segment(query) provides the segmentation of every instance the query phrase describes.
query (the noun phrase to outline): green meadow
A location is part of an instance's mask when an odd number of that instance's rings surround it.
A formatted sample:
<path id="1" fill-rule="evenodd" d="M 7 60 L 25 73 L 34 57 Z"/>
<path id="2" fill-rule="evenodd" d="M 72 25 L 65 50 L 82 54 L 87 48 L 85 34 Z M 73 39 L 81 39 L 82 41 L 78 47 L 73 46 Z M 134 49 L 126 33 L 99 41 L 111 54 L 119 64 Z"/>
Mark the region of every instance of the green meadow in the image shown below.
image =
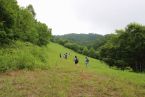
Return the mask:
<path id="1" fill-rule="evenodd" d="M 77 53 L 60 45 L 51 42 L 46 46 L 41 47 L 34 45 L 30 43 L 25 43 L 18 41 L 10 47 L 6 47 L 0 48 L 0 72 L 1 70 L 0 77 L 0 97 L 145 97 L 145 73 L 136 73 L 129 71 L 123 71 L 115 69 L 110 68 L 103 62 L 89 57 L 90 62 L 87 68 L 84 63 L 85 56 Z M 60 52 L 62 54 L 67 53 L 71 53 L 67 60 L 59 57 Z M 79 58 L 79 64 L 77 65 L 74 64 L 73 59 L 75 55 Z"/>

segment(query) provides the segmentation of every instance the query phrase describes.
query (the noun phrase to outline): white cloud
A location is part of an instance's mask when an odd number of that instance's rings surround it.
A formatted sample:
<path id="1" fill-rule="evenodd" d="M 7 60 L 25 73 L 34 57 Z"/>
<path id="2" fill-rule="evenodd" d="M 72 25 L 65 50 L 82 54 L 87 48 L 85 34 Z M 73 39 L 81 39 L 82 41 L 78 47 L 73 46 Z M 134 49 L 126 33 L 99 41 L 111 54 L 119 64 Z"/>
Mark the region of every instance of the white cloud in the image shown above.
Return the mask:
<path id="1" fill-rule="evenodd" d="M 25 6 L 29 4 L 32 4 L 37 14 L 36 17 L 39 21 L 46 23 L 48 26 L 52 28 L 53 34 L 57 34 L 76 33 L 90 33 L 92 32 L 101 34 L 112 33 L 115 29 L 124 27 L 131 22 L 138 22 L 144 24 L 145 24 L 145 0 L 17 0 L 20 6 Z"/>

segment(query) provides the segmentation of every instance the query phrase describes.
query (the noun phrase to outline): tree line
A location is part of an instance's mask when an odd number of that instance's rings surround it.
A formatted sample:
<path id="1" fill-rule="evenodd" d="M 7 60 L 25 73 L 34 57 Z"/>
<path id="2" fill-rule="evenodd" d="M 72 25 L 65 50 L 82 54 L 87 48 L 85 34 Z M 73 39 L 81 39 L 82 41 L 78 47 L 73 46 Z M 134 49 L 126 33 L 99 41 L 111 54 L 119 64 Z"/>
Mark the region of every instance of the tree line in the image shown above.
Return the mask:
<path id="1" fill-rule="evenodd" d="M 57 37 L 53 37 L 52 41 L 56 42 L 77 52 L 94 58 L 99 59 L 105 62 L 111 67 L 116 67 L 122 70 L 124 70 L 127 68 L 129 68 L 136 72 L 141 72 L 145 71 L 145 26 L 137 23 L 131 23 L 124 28 L 125 29 L 116 30 L 114 34 L 108 34 L 103 36 L 104 38 L 98 43 L 99 42 L 94 42 L 94 43 L 91 47 L 87 46 L 81 45 L 73 41 Z"/>
<path id="2" fill-rule="evenodd" d="M 73 42 L 75 41 L 66 40 L 68 39 L 59 38 L 54 36 L 51 40 L 53 42 L 59 43 L 59 44 L 63 45 L 63 46 L 73 50 L 79 53 L 90 57 L 97 58 L 97 55 L 95 49 L 92 47 L 88 48 L 87 46 L 81 45 L 77 43 Z"/>
<path id="3" fill-rule="evenodd" d="M 10 44 L 16 41 L 17 40 L 25 41 L 30 42 L 37 45 L 45 45 L 49 42 L 51 35 L 51 29 L 47 27 L 47 25 L 36 20 L 35 18 L 36 14 L 32 5 L 28 5 L 26 8 L 20 7 L 18 5 L 16 0 L 0 0 L 0 44 L 1 46 L 5 44 Z"/>
<path id="4" fill-rule="evenodd" d="M 133 69 L 133 71 L 135 71 L 140 72 L 145 71 L 145 26 L 140 24 L 134 23 L 132 23 L 128 25 L 127 26 L 125 29 L 118 30 L 117 29 L 115 34 L 112 34 L 107 36 L 108 38 L 106 42 L 103 46 L 100 47 L 100 59 L 104 61 L 110 65 L 111 66 L 115 66 L 124 70 L 127 67 L 129 67 Z"/>

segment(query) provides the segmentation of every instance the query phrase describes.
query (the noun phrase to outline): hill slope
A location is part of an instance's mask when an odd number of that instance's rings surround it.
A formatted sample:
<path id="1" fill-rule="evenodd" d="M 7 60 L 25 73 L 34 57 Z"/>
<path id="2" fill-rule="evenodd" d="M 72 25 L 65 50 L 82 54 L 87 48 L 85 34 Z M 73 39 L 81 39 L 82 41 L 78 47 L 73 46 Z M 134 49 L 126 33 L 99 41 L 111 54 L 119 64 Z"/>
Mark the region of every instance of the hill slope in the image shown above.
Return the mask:
<path id="1" fill-rule="evenodd" d="M 102 42 L 103 42 L 104 38 L 104 36 L 102 35 L 90 33 L 88 34 L 75 34 L 74 33 L 70 34 L 60 35 L 56 36 L 56 38 L 60 38 L 69 40 L 76 43 L 86 46 L 89 45 L 87 46 L 92 46 L 95 45 L 93 44 L 98 45 Z"/>
<path id="2" fill-rule="evenodd" d="M 46 66 L 50 67 L 46 70 L 36 69 L 32 71 L 25 70 L 17 71 L 13 71 L 5 73 L 0 74 L 0 97 L 145 97 L 145 84 L 144 86 L 145 80 L 145 75 L 143 74 L 139 74 L 131 72 L 111 69 L 102 62 L 98 60 L 90 58 L 90 62 L 88 68 L 85 67 L 84 62 L 84 58 L 85 56 L 78 54 L 64 47 L 57 44 L 51 43 L 46 47 L 44 47 L 48 58 Z M 71 54 L 67 60 L 59 58 L 59 53 L 65 53 L 70 51 L 70 55 Z M 77 66 L 73 63 L 73 59 L 74 55 L 77 55 L 79 59 L 79 65 Z M 31 47 L 30 47 L 26 49 L 31 49 Z"/>

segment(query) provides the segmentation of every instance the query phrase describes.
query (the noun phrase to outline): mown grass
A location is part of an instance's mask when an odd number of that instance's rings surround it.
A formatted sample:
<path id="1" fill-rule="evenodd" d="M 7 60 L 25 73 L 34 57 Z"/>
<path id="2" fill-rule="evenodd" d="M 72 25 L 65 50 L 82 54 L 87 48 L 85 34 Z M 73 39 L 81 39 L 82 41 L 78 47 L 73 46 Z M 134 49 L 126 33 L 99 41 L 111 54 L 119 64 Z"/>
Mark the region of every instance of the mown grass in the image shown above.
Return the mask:
<path id="1" fill-rule="evenodd" d="M 85 68 L 84 62 L 85 56 L 81 55 L 63 47 L 57 44 L 51 43 L 46 47 L 38 47 L 28 43 L 17 42 L 15 47 L 3 49 L 0 50 L 4 57 L 5 58 L 11 61 L 3 61 L 4 65 L 7 65 L 14 68 L 10 72 L 9 70 L 5 73 L 0 73 L 0 97 L 145 97 L 145 74 L 133 73 L 134 72 L 123 71 L 111 69 L 104 63 L 98 60 L 90 58 L 89 68 Z M 33 66 L 33 70 L 26 67 L 24 70 L 18 70 L 17 66 L 21 62 L 28 65 Z M 65 53 L 67 52 L 71 54 L 66 61 L 64 58 L 59 58 L 59 53 Z M 79 64 L 77 67 L 73 62 L 73 58 L 76 54 L 79 59 Z M 9 53 L 11 49 L 12 54 Z M 3 63 L 1 61 L 0 65 Z"/>

